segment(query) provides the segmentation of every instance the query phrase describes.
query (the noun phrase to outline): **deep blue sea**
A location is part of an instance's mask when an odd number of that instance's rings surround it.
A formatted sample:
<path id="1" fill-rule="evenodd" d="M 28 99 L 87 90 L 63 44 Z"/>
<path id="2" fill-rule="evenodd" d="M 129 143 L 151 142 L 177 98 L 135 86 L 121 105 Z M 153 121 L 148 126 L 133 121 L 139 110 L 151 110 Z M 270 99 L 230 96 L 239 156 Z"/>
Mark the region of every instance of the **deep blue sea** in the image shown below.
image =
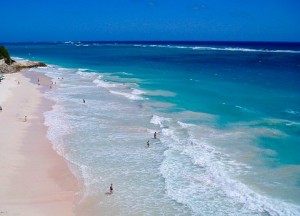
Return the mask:
<path id="1" fill-rule="evenodd" d="M 294 43 L 173 42 L 66 42 L 54 43 L 6 44 L 13 57 L 47 62 L 49 67 L 30 69 L 50 76 L 57 87 L 47 93 L 47 97 L 57 102 L 51 111 L 45 113 L 45 124 L 49 127 L 48 136 L 57 152 L 65 157 L 72 165 L 74 173 L 83 181 L 85 187 L 80 200 L 75 207 L 75 215 L 158 215 L 300 215 L 300 44 Z M 114 195 L 106 195 L 111 182 L 114 186 Z M 156 130 L 158 139 L 152 138 Z M 145 146 L 149 139 L 150 147 Z"/>

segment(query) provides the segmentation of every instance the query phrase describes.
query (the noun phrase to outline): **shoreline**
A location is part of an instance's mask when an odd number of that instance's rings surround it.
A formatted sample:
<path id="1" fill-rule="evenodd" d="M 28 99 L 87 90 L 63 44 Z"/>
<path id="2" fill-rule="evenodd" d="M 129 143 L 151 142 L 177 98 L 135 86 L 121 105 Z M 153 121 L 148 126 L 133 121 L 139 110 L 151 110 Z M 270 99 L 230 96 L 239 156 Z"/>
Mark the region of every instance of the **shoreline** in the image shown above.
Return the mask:
<path id="1" fill-rule="evenodd" d="M 43 113 L 52 109 L 54 102 L 44 97 L 43 93 L 48 90 L 51 83 L 51 79 L 43 74 L 22 70 L 21 72 L 12 74 L 5 74 L 6 78 L 1 84 L 8 96 L 0 98 L 0 104 L 4 110 L 0 114 L 0 135 L 1 139 L 0 152 L 1 171 L 0 180 L 0 215 L 74 215 L 74 203 L 76 202 L 77 194 L 80 190 L 79 182 L 73 174 L 69 167 L 68 162 L 54 150 L 51 143 L 47 137 L 47 126 L 44 125 L 44 117 Z M 36 82 L 39 78 L 40 85 Z"/>

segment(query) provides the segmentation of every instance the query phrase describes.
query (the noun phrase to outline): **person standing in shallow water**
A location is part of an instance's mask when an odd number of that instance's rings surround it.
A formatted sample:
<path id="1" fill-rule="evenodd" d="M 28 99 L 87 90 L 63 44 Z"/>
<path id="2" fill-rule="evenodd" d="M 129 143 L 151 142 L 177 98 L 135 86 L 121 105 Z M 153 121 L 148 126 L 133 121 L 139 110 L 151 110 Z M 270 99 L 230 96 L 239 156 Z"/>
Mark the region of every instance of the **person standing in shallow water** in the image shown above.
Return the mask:
<path id="1" fill-rule="evenodd" d="M 113 184 L 111 184 L 110 187 L 110 192 L 112 195 L 113 191 Z"/>
<path id="2" fill-rule="evenodd" d="M 147 142 L 147 146 L 149 149 L 150 146 L 149 139 Z"/>
<path id="3" fill-rule="evenodd" d="M 157 135 L 156 130 L 154 133 L 154 139 L 156 139 Z"/>

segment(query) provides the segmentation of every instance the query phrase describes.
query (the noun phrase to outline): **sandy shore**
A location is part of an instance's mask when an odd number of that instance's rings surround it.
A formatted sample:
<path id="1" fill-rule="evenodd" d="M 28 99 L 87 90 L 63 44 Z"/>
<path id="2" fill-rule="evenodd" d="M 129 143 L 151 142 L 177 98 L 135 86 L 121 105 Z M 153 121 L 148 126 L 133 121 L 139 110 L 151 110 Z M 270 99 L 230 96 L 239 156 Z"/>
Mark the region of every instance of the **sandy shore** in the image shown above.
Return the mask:
<path id="1" fill-rule="evenodd" d="M 46 215 L 61 215 L 65 216 L 69 215 L 73 215 L 73 205 L 75 201 L 76 193 L 79 189 L 77 181 L 70 171 L 65 160 L 54 151 L 50 142 L 46 136 L 47 129 L 43 122 L 44 122 L 43 112 L 50 110 L 53 103 L 43 97 L 43 91 L 50 90 L 51 80 L 43 75 L 27 71 L 23 72 L 5 75 L 6 79 L 0 84 L 0 105 L 3 109 L 0 113 L 0 216 L 13 215 L 39 216 Z M 37 82 L 39 77 L 40 85 Z"/>

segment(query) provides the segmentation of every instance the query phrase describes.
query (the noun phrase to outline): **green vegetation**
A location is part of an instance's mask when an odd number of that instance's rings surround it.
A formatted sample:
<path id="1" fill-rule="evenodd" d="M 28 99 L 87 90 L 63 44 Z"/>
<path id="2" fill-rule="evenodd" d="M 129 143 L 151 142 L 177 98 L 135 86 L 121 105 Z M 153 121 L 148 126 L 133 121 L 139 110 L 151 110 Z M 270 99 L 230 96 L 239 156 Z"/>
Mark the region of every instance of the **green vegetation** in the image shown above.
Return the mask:
<path id="1" fill-rule="evenodd" d="M 13 61 L 10 57 L 9 53 L 5 47 L 4 46 L 0 46 L 0 59 L 4 59 L 5 63 L 10 65 Z"/>

